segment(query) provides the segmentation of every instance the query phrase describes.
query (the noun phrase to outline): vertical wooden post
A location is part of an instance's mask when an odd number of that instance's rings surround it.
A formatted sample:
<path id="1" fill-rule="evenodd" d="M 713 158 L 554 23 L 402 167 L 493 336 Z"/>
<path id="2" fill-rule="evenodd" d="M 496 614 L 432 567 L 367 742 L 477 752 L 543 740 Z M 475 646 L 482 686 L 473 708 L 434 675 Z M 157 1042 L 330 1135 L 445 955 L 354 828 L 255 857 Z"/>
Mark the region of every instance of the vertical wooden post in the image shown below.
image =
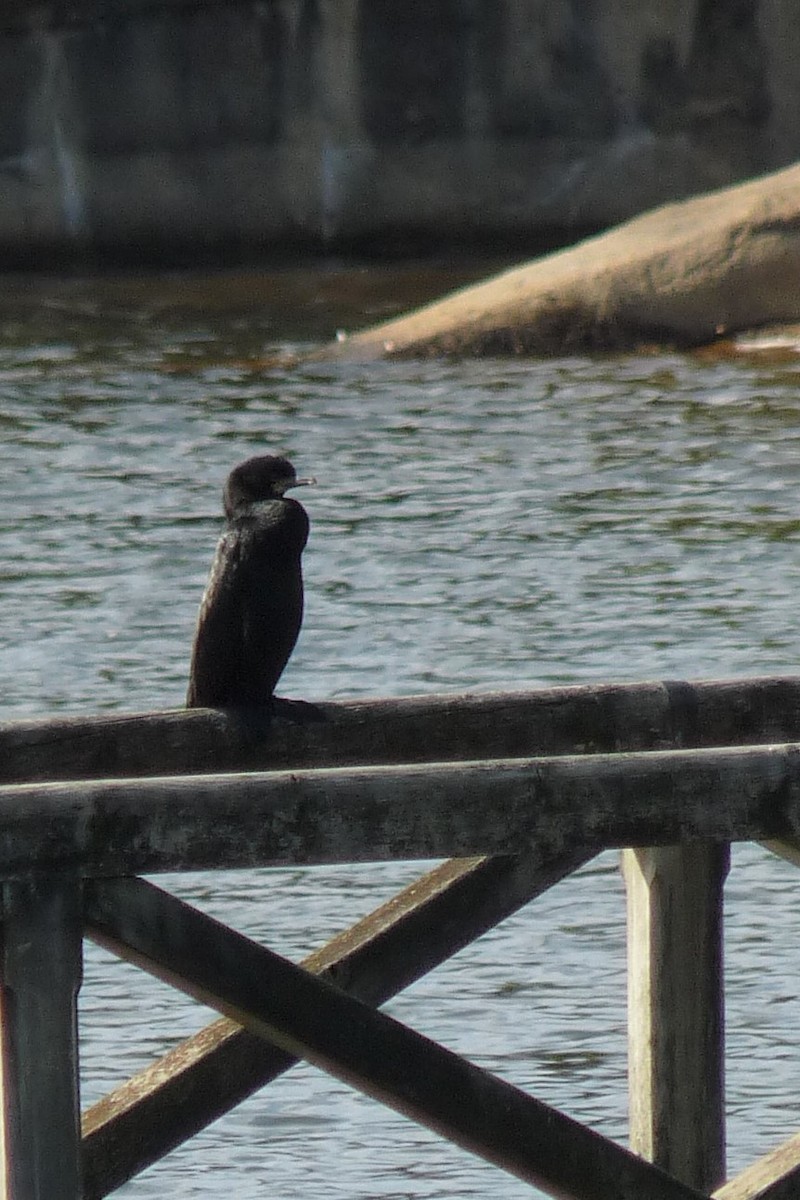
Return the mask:
<path id="1" fill-rule="evenodd" d="M 78 1077 L 77 998 L 82 968 L 82 917 L 79 880 L 73 877 L 31 877 L 2 884 L 3 913 L 0 1006 L 2 1025 L 2 1071 L 3 1139 L 5 1200 L 81 1200 L 79 1081 Z"/>
<path id="2" fill-rule="evenodd" d="M 622 863 L 627 892 L 628 920 L 628 983 L 630 1148 L 689 1186 L 708 1193 L 725 1178 L 723 888 L 729 865 L 729 847 L 723 844 L 691 843 L 686 845 L 624 851 Z"/>

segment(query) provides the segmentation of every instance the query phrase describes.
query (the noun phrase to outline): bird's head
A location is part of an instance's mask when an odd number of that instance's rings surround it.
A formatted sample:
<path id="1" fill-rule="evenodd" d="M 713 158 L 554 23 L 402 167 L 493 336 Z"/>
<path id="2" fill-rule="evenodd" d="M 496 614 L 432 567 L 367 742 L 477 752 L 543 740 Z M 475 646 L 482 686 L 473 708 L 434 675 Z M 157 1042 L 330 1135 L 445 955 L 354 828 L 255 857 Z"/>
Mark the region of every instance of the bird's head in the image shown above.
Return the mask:
<path id="1" fill-rule="evenodd" d="M 238 465 L 227 478 L 223 493 L 224 511 L 229 518 L 247 506 L 257 502 L 278 499 L 290 488 L 315 483 L 314 478 L 298 478 L 292 464 L 285 457 L 265 455 L 251 458 Z"/>

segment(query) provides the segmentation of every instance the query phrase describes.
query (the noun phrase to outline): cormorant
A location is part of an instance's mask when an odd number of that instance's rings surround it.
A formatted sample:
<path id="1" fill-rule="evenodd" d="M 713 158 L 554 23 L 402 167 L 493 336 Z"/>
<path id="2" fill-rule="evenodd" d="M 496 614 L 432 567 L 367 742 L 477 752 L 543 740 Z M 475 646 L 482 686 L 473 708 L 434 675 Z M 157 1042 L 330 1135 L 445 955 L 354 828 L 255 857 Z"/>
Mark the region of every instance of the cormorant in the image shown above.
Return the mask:
<path id="1" fill-rule="evenodd" d="M 281 456 L 258 456 L 241 463 L 229 474 L 222 494 L 227 526 L 220 539 L 200 607 L 193 648 L 186 707 L 235 707 L 267 704 L 296 643 L 303 615 L 303 589 L 300 558 L 309 534 L 309 519 L 302 505 L 283 496 L 288 489 L 316 481 L 297 478 L 293 464 Z"/>

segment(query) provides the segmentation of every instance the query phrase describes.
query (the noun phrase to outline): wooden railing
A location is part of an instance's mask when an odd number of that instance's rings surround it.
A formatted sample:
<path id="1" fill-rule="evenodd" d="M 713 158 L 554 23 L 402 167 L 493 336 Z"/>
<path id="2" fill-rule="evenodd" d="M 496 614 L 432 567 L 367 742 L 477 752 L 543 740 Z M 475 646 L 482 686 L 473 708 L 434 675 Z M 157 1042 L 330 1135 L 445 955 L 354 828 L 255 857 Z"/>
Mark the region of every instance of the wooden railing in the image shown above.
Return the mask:
<path id="1" fill-rule="evenodd" d="M 555 1196 L 594 1200 L 715 1196 L 723 1200 L 781 1200 L 800 1191 L 800 1137 L 791 1140 L 733 1180 L 725 1183 L 722 902 L 730 841 L 756 839 L 788 857 L 800 857 L 800 678 L 583 687 L 519 694 L 417 698 L 321 705 L 280 704 L 276 716 L 199 711 L 11 723 L 0 726 L 0 874 L 3 880 L 2 988 L 5 1191 L 10 1200 L 78 1200 L 108 1193 L 303 1057 Z M 622 847 L 628 896 L 631 1152 L 376 1011 L 378 1005 L 606 848 Z M 139 878 L 139 873 L 416 858 L 446 861 L 297 967 Z M 222 1017 L 85 1112 L 79 1132 L 76 1008 L 83 933 L 221 1012 Z"/>

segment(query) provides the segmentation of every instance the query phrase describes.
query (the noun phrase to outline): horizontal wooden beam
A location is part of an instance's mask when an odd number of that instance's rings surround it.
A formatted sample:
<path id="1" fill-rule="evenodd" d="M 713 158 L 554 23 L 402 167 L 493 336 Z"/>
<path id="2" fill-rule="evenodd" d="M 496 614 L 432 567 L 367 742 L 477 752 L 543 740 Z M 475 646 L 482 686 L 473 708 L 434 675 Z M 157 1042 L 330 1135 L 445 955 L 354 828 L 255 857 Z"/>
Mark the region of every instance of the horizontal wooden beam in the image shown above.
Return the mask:
<path id="1" fill-rule="evenodd" d="M 238 1021 L 253 1033 L 306 1060 L 554 1196 L 580 1200 L 699 1200 L 703 1195 L 593 1131 L 282 958 L 207 917 L 143 880 L 92 881 L 86 885 L 85 914 L 93 936 L 115 948 L 123 945 L 130 960 Z"/>
<path id="2" fill-rule="evenodd" d="M 671 844 L 687 839 L 772 840 L 790 836 L 800 828 L 800 746 L 777 746 L 381 767 L 0 786 L 0 877 L 35 870 L 77 869 L 87 876 L 121 875 L 180 870 L 521 854 L 540 846 L 555 850 L 579 845 L 590 849 Z"/>
<path id="3" fill-rule="evenodd" d="M 327 977 L 349 994 L 377 1006 L 584 863 L 590 856 L 575 848 L 557 855 L 534 854 L 527 857 L 453 860 L 439 865 L 308 957 L 303 968 Z M 83 1162 L 85 1200 L 99 1200 L 295 1063 L 297 1059 L 250 1033 L 225 1017 L 182 1042 L 84 1113 Z"/>
<path id="4" fill-rule="evenodd" d="M 342 765 L 501 758 L 800 741 L 800 677 L 724 681 L 666 682 L 566 687 L 530 692 L 431 696 L 309 705 L 279 701 L 274 711 L 243 713 L 201 710 L 69 718 L 0 723 L 0 783 Z"/>

